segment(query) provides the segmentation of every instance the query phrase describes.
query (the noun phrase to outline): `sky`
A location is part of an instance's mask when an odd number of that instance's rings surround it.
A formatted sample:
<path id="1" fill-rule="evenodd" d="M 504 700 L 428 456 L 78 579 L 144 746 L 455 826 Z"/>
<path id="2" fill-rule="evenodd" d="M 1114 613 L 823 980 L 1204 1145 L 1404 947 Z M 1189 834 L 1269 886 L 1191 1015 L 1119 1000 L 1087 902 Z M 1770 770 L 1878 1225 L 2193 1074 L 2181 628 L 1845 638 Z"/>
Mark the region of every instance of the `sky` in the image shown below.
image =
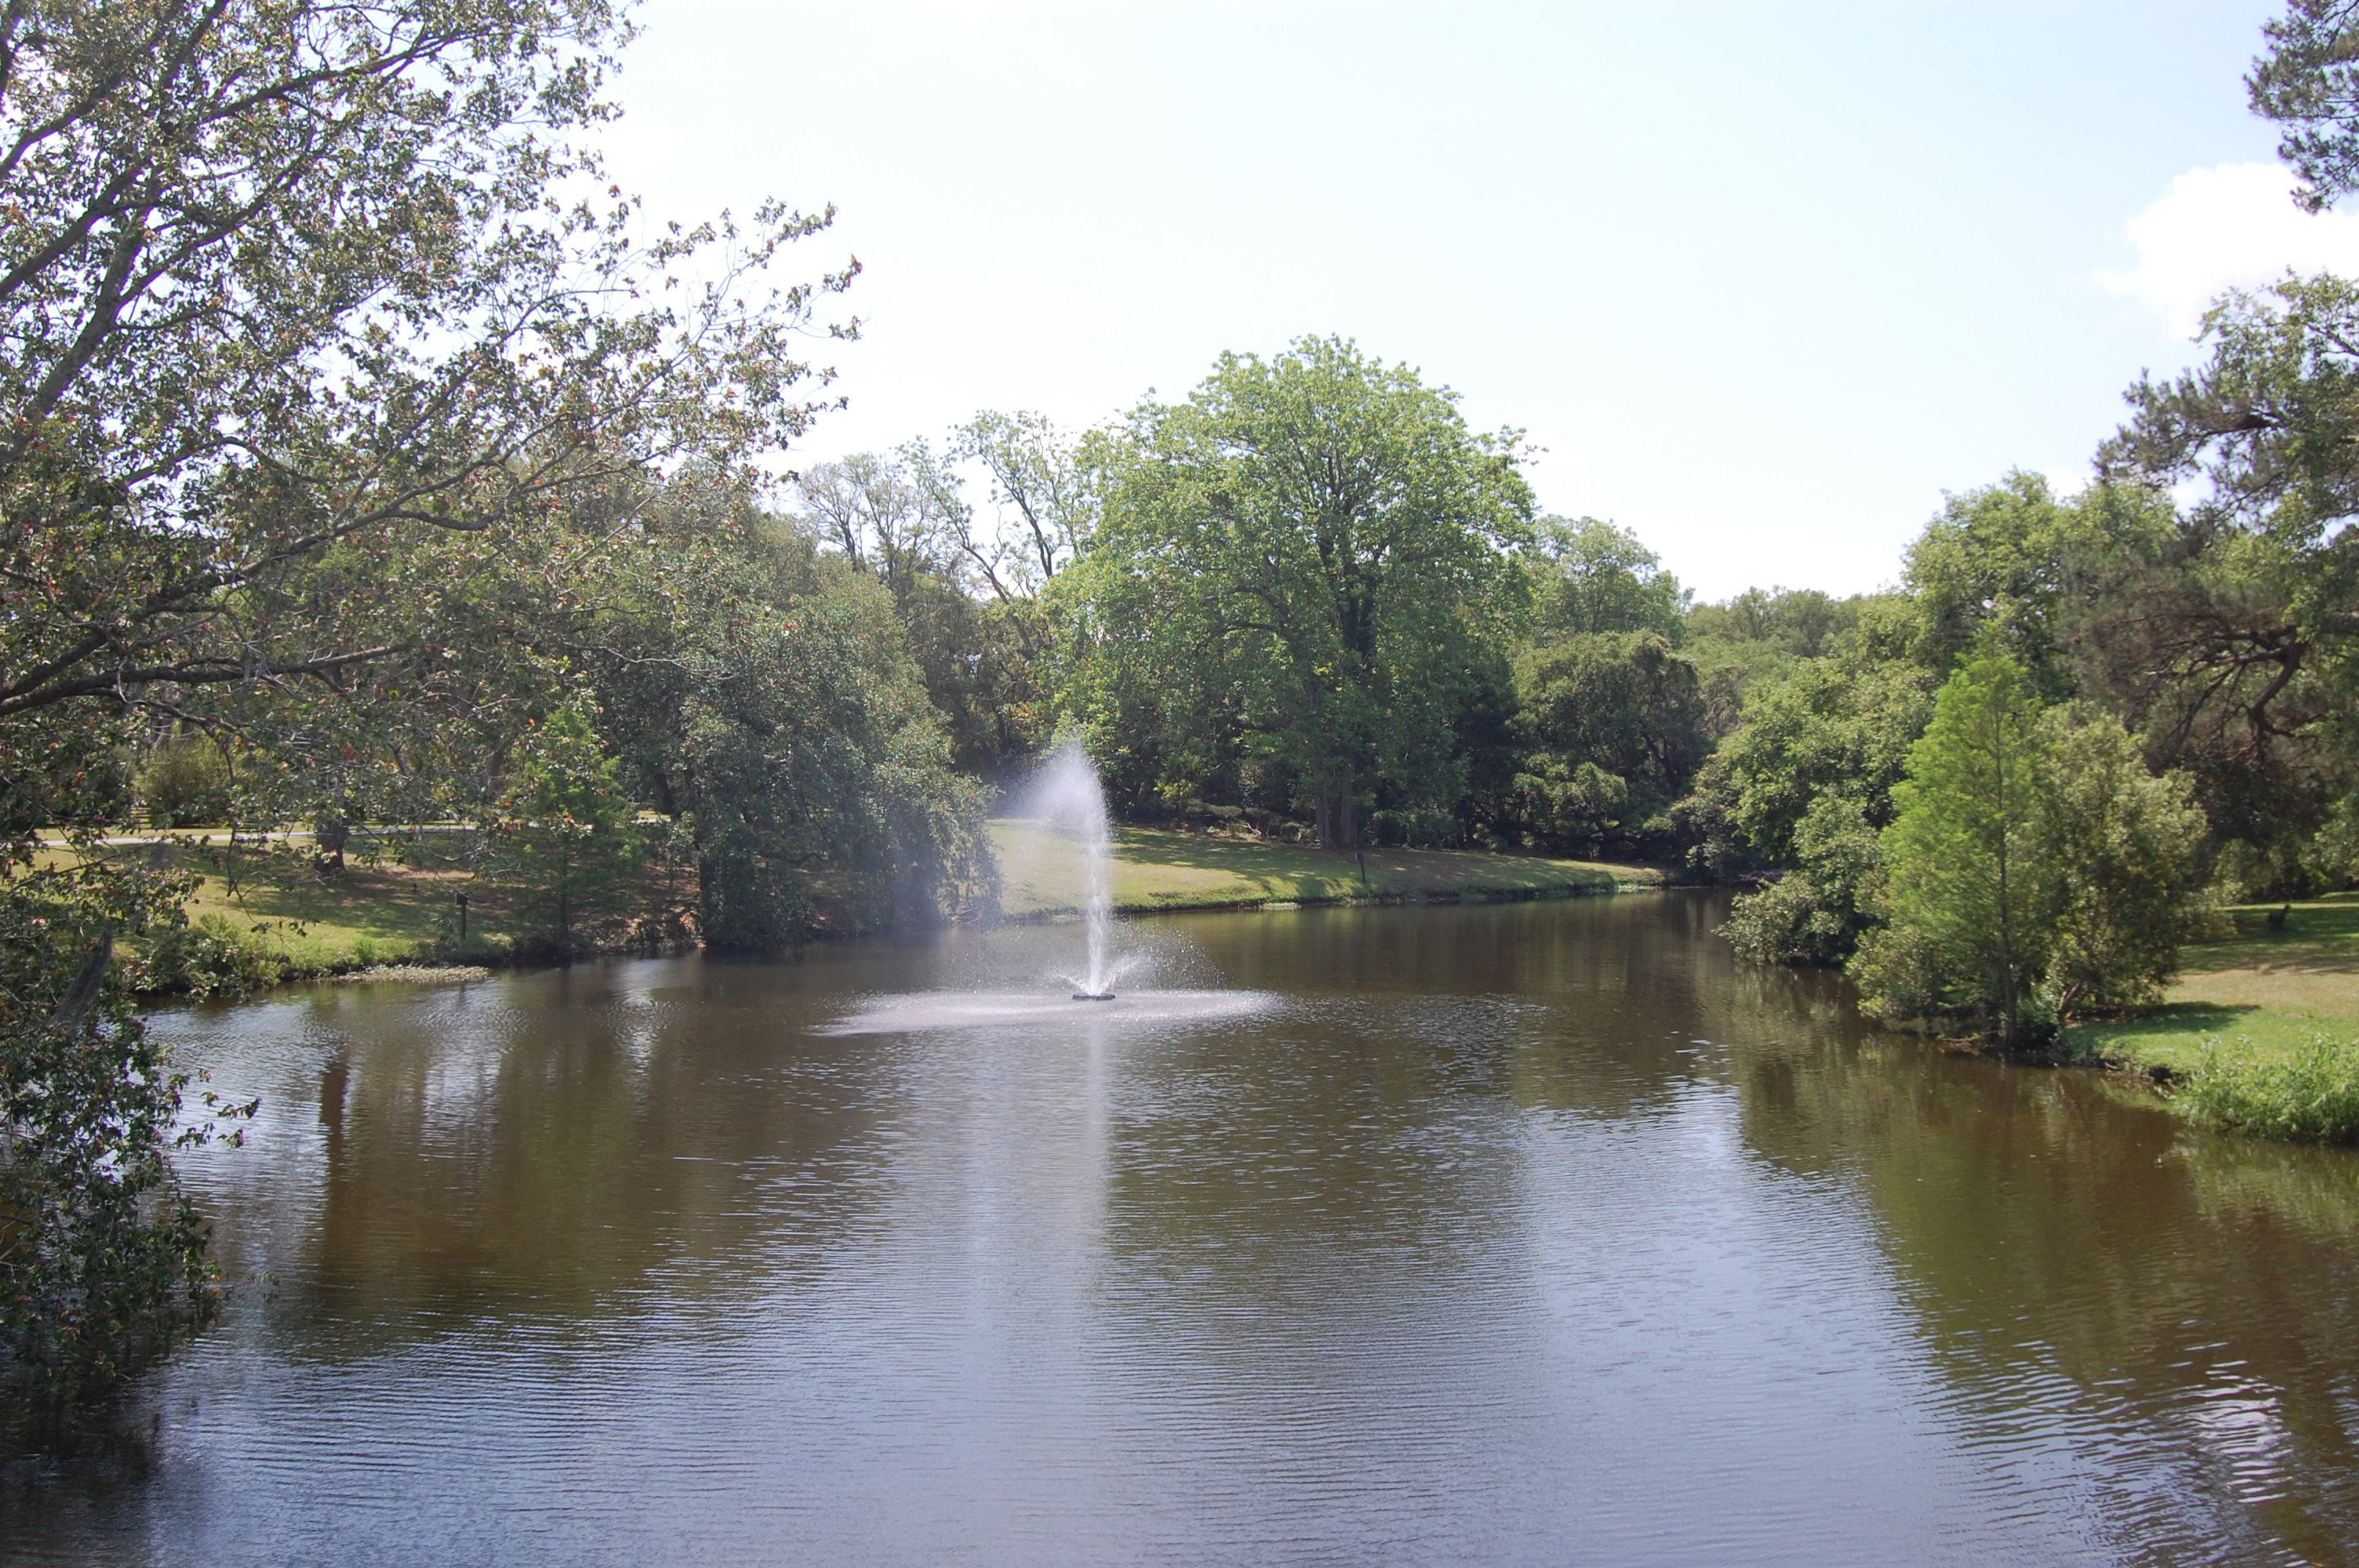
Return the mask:
<path id="1" fill-rule="evenodd" d="M 1763 585 L 1859 592 L 1897 579 L 1905 547 L 1945 498 L 2026 468 L 2076 487 L 2137 375 L 2187 367 L 2206 300 L 2297 269 L 2359 269 L 2359 215 L 2302 215 L 2241 85 L 2274 5 L 2244 0 L 1850 5 L 1314 4 L 1271 0 L 859 0 L 853 4 L 648 0 L 612 90 L 625 116 L 605 137 L 612 174 L 658 217 L 691 219 L 772 196 L 839 217 L 795 250 L 789 274 L 812 276 L 856 255 L 863 273 L 837 306 L 862 319 L 859 341 L 810 345 L 845 398 L 791 457 L 799 465 L 941 433 L 981 409 L 1033 409 L 1076 427 L 1194 386 L 1223 349 L 1273 354 L 1299 336 L 1338 334 L 1457 391 L 1471 424 L 1519 427 L 1542 451 L 1527 471 L 1543 510 L 1620 522 L 1707 600 Z"/>

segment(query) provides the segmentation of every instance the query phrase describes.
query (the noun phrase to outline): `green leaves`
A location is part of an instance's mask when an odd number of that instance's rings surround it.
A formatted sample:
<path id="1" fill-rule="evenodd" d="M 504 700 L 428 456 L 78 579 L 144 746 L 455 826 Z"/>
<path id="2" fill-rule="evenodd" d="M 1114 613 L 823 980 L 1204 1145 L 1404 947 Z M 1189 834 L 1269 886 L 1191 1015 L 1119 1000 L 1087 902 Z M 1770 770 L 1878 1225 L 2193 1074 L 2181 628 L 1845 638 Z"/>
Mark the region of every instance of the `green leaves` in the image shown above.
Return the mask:
<path id="1" fill-rule="evenodd" d="M 2278 147 L 2279 157 L 2299 173 L 2304 183 L 2300 203 L 2315 213 L 2359 188 L 2359 49 L 2349 5 L 2341 0 L 2290 0 L 2286 15 L 2265 25 L 2270 51 L 2256 61 L 2246 84 L 2253 111 L 2287 126 Z"/>
<path id="2" fill-rule="evenodd" d="M 1080 601 L 1083 666 L 1073 687 L 1098 723 L 1100 750 L 1153 753 L 1154 786 L 1202 795 L 1210 775 L 1236 776 L 1247 762 L 1291 804 L 1309 806 L 1324 842 L 1356 843 L 1362 808 L 1380 796 L 1401 806 L 1451 806 L 1463 788 L 1451 726 L 1474 661 L 1467 646 L 1513 577 L 1508 554 L 1529 539 L 1531 507 L 1517 437 L 1469 432 L 1450 393 L 1429 388 L 1408 367 L 1381 365 L 1344 341 L 1305 339 L 1274 360 L 1228 353 L 1183 405 L 1140 407 L 1107 463 L 1103 520 L 1069 589 Z"/>
<path id="3" fill-rule="evenodd" d="M 1612 842 L 1622 849 L 1661 851 L 1671 834 L 1666 815 L 1709 751 L 1703 699 L 1696 669 L 1656 632 L 1577 633 L 1521 653 L 1516 664 L 1516 685 L 1523 710 L 1518 728 L 1536 751 L 1514 786 L 1526 803 L 1523 824 L 1545 841 L 1565 843 L 1593 852 Z M 1610 792 L 1594 781 L 1567 788 L 1593 773 L 1614 781 Z"/>
<path id="4" fill-rule="evenodd" d="M 558 708 L 546 720 L 530 727 L 516 745 L 501 815 L 494 823 L 493 880 L 512 892 L 519 951 L 571 957 L 584 943 L 585 926 L 625 907 L 634 892 L 629 883 L 645 855 L 635 806 L 620 785 L 620 762 L 604 752 L 588 710 L 578 700 Z"/>
<path id="5" fill-rule="evenodd" d="M 564 204 L 557 192 L 596 168 L 568 139 L 607 116 L 597 96 L 608 56 L 628 30 L 605 0 L 245 0 L 200 5 L 24 5 L 0 17 L 0 203 L 15 215 L 0 235 L 0 723 L 71 704 L 314 737 L 323 721 L 362 731 L 353 686 L 388 665 L 415 689 L 456 644 L 510 628 L 468 620 L 462 583 L 485 557 L 516 554 L 565 510 L 627 494 L 618 479 L 693 460 L 727 468 L 799 434 L 816 410 L 797 333 L 850 271 L 777 289 L 750 287 L 784 248 L 828 222 L 766 202 L 748 223 L 722 220 L 638 243 L 630 202 Z"/>
<path id="6" fill-rule="evenodd" d="M 167 1144 L 203 1141 L 209 1126 L 177 1129 L 185 1085 L 135 1015 L 114 952 L 122 938 L 171 938 L 179 929 L 188 878 L 151 868 L 112 866 L 95 858 L 40 868 L 12 853 L 0 878 L 0 1122 L 8 1139 L 0 1167 L 0 1377 L 53 1400 L 103 1388 L 168 1346 L 179 1330 L 209 1317 L 216 1304 L 200 1219 L 178 1192 L 164 1153 Z M 216 1107 L 222 1117 L 250 1116 L 252 1107 Z"/>
<path id="7" fill-rule="evenodd" d="M 2209 830 L 2189 775 L 2177 772 L 2151 774 L 2134 739 L 2108 714 L 2077 706 L 2054 708 L 2043 717 L 2051 765 L 2042 800 L 2042 852 L 2055 877 L 2052 948 L 2047 979 L 2059 1012 L 2112 1009 L 2152 1001 L 2179 966 L 2180 946 L 2193 937 L 2202 911 L 2201 849 Z"/>

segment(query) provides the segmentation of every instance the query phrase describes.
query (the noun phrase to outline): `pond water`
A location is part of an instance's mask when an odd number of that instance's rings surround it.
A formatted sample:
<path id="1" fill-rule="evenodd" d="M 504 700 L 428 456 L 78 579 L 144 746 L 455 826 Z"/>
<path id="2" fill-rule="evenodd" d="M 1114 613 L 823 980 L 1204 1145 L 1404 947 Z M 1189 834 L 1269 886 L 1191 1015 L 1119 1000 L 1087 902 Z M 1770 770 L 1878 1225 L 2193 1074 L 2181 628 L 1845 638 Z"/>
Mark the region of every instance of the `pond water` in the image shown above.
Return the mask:
<path id="1" fill-rule="evenodd" d="M 2359 1159 L 2190 1135 L 2136 1093 L 2088 1075 L 2007 1069 L 1864 1030 L 1835 978 L 1746 969 L 1711 932 L 1724 905 L 1680 892 L 1550 903 L 1188 917 L 1124 928 L 1162 960 L 1122 1003 L 1044 1005 L 1079 934 L 1058 926 L 829 946 L 778 963 L 637 960 L 456 988 L 337 988 L 159 1023 L 220 1089 L 265 1097 L 250 1144 L 189 1162 L 236 1286 L 226 1319 L 140 1385 L 114 1444 L 5 1473 L 0 1556 L 30 1563 L 2359 1563 Z"/>

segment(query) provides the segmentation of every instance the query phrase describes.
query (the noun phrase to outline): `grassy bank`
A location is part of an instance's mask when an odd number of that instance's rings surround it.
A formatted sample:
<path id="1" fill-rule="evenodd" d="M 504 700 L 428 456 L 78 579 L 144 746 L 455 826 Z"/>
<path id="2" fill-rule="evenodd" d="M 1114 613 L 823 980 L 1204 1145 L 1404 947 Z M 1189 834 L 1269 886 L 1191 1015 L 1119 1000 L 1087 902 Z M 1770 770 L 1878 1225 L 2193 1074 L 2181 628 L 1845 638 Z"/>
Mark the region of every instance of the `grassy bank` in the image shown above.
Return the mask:
<path id="1" fill-rule="evenodd" d="M 290 841 L 259 851 L 248 844 L 228 863 L 222 834 L 187 831 L 111 844 L 103 853 L 147 859 L 167 841 L 179 869 L 202 873 L 189 910 L 199 937 L 236 948 L 236 965 L 252 983 L 277 983 L 412 966 L 498 965 L 513 951 L 504 899 L 466 872 L 354 862 L 332 879 L 311 874 L 308 847 Z M 1355 852 L 1156 829 L 1117 829 L 1111 890 L 1118 910 L 1129 914 L 1364 901 L 1405 903 L 1563 896 L 1665 885 L 1662 871 L 1643 866 L 1459 851 L 1381 849 Z M 1040 919 L 1080 911 L 1083 897 L 1082 860 L 1076 842 L 1035 822 L 1003 818 L 989 825 L 1003 876 L 1002 914 L 1012 919 Z M 469 896 L 467 937 L 456 937 L 455 894 Z"/>
<path id="2" fill-rule="evenodd" d="M 2065 1041 L 2073 1054 L 2173 1081 L 2175 1105 L 2201 1119 L 2284 1137 L 2348 1141 L 2359 1139 L 2359 893 L 2292 903 L 2278 930 L 2268 925 L 2276 905 L 2233 908 L 2234 935 L 2188 948 L 2182 973 L 2161 1005 L 2132 1018 L 2077 1026 Z"/>
<path id="3" fill-rule="evenodd" d="M 1430 902 L 1468 899 L 1561 896 L 1665 885 L 1666 876 L 1658 868 L 1477 852 L 1381 849 L 1353 851 L 1147 828 L 1116 829 L 1111 892 L 1117 910 L 1129 914 L 1354 901 Z M 1082 860 L 1076 842 L 1033 821 L 1000 818 L 990 826 L 1002 872 L 1002 911 L 1011 918 L 1038 918 L 1078 910 L 1083 899 Z"/>
<path id="4" fill-rule="evenodd" d="M 325 880 L 311 873 L 308 845 L 288 841 L 259 849 L 247 841 L 230 857 L 222 833 L 185 830 L 109 843 L 102 853 L 148 860 L 166 844 L 175 869 L 200 874 L 195 893 L 187 905 L 193 938 L 216 949 L 236 949 L 234 966 L 222 950 L 201 961 L 244 970 L 253 982 L 277 983 L 416 966 L 482 966 L 506 963 L 511 949 L 504 899 L 465 872 L 421 871 L 353 861 L 342 873 Z M 466 936 L 457 935 L 455 894 L 469 894 Z M 45 859 L 69 853 L 60 845 L 42 851 Z"/>
<path id="5" fill-rule="evenodd" d="M 2189 947 L 2183 956 L 2183 970 L 2159 1007 L 2133 1018 L 2079 1026 L 2067 1035 L 2076 1053 L 2122 1065 L 2181 1075 L 2194 1066 L 2209 1039 L 2230 1044 L 2256 1061 L 2286 1060 L 2297 1047 L 2321 1033 L 2359 1037 L 2359 894 L 2338 894 L 2292 904 L 2281 930 L 2269 930 L 2267 919 L 2277 906 L 2241 906 L 2229 911 L 2235 935 Z"/>

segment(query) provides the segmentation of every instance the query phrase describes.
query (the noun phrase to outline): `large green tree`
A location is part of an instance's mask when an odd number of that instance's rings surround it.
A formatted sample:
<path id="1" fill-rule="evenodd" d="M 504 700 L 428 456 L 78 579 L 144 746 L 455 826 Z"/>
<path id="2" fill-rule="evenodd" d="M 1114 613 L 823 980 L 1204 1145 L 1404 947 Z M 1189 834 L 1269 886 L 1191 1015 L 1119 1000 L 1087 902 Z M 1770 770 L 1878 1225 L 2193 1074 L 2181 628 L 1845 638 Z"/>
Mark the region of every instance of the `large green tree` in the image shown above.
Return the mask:
<path id="1" fill-rule="evenodd" d="M 726 223 L 640 240 L 630 202 L 563 200 L 598 174 L 579 136 L 609 114 L 598 95 L 603 68 L 626 29 L 606 0 L 176 0 L 104 6 L 37 0 L 0 10 L 0 784 L 28 796 L 72 763 L 77 720 L 49 721 L 55 708 L 237 723 L 217 696 L 344 698 L 373 666 L 431 662 L 448 644 L 406 599 L 397 556 L 432 548 L 435 535 L 535 527 L 582 487 L 689 453 L 745 455 L 799 430 L 810 411 L 793 344 L 816 285 L 769 290 L 759 276 L 782 245 L 824 222 L 766 206 L 744 229 Z"/>
<path id="2" fill-rule="evenodd" d="M 1515 434 L 1481 435 L 1467 427 L 1452 395 L 1336 339 L 1304 339 L 1274 359 L 1228 353 L 1185 402 L 1136 409 L 1107 462 L 1101 525 L 1079 566 L 1059 579 L 1080 610 L 1080 665 L 1069 691 L 1108 753 L 1136 745 L 1156 752 L 1157 786 L 1192 795 L 1201 784 L 1190 774 L 1226 743 L 1281 775 L 1324 844 L 1356 844 L 1368 809 L 1449 811 L 1465 786 L 1453 723 L 1480 662 L 1473 643 L 1515 587 L 1513 551 L 1528 538 L 1532 507 Z"/>
<path id="3" fill-rule="evenodd" d="M 2114 487 L 2157 492 L 2174 486 L 2193 493 L 2173 527 L 2150 547 L 2123 551 L 2084 624 L 2080 643 L 2085 685 L 2143 737 L 2155 765 L 2189 771 L 2216 834 L 2242 848 L 2244 881 L 2260 892 L 2299 887 L 2310 838 L 2356 785 L 2351 741 L 2359 714 L 2359 540 L 2348 524 L 2359 513 L 2359 284 L 2324 275 L 2223 299 L 2206 319 L 2207 360 L 2176 379 L 2142 381 L 2131 389 L 2132 419 L 2100 452 L 2102 470 Z"/>
<path id="4" fill-rule="evenodd" d="M 981 791 L 952 771 L 949 738 L 908 646 L 890 590 L 838 554 L 822 552 L 794 521 L 769 512 L 740 479 L 691 474 L 632 504 L 641 524 L 625 534 L 582 537 L 582 554 L 563 565 L 571 587 L 538 638 L 597 690 L 602 729 L 634 793 L 673 820 L 684 857 L 696 870 L 696 929 L 711 946 L 758 951 L 797 946 L 816 932 L 847 933 L 936 920 L 988 894 L 989 857 L 981 834 Z"/>

